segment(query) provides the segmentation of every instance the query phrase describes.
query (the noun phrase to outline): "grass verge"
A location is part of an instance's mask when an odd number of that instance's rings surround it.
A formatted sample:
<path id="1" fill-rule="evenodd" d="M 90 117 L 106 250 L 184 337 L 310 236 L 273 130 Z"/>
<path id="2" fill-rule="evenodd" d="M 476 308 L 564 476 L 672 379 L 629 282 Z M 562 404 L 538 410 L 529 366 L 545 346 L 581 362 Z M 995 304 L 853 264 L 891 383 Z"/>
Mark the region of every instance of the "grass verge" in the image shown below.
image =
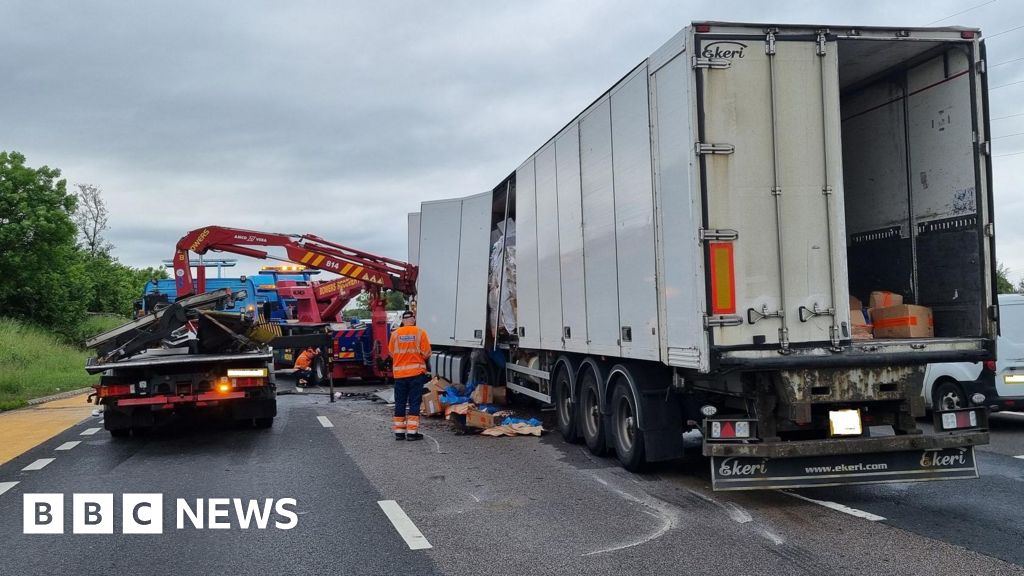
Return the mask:
<path id="1" fill-rule="evenodd" d="M 98 376 L 90 376 L 83 370 L 90 352 L 64 342 L 60 337 L 40 328 L 9 319 L 0 318 L 0 411 L 10 410 L 26 405 L 28 400 L 90 386 L 98 381 Z M 95 334 L 125 321 L 109 317 L 92 317 L 87 321 L 90 325 L 82 331 L 91 330 L 90 334 Z"/>

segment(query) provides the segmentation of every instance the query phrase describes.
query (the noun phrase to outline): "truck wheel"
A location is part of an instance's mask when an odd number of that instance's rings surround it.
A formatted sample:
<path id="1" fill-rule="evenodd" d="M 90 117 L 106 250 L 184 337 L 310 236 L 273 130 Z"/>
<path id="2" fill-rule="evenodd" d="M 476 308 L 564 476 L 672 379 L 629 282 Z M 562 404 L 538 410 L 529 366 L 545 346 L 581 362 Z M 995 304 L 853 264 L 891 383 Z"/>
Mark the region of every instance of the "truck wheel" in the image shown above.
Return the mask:
<path id="1" fill-rule="evenodd" d="M 619 379 L 614 389 L 612 399 L 612 433 L 616 455 L 624 468 L 634 472 L 640 471 L 645 463 L 645 450 L 643 433 L 639 430 L 637 416 L 638 412 L 635 400 L 627 383 Z"/>
<path id="2" fill-rule="evenodd" d="M 597 456 L 603 456 L 607 450 L 603 420 L 600 408 L 601 402 L 598 384 L 593 370 L 585 370 L 581 380 L 580 399 L 578 407 L 578 413 L 579 430 L 590 452 Z"/>
<path id="3" fill-rule="evenodd" d="M 943 380 L 935 390 L 933 400 L 933 410 L 949 410 L 967 408 L 967 404 L 966 397 L 958 383 L 948 380 Z"/>
<path id="4" fill-rule="evenodd" d="M 327 379 L 326 370 L 326 364 L 324 358 L 321 356 L 317 356 L 313 361 L 311 373 L 311 380 L 310 384 L 313 386 L 318 386 Z"/>
<path id="5" fill-rule="evenodd" d="M 559 429 L 563 437 L 567 442 L 576 443 L 579 438 L 577 429 L 576 406 L 572 399 L 569 375 L 567 368 L 563 368 L 558 371 L 555 381 L 556 412 Z"/>
<path id="6" fill-rule="evenodd" d="M 272 427 L 274 422 L 274 417 L 260 417 L 253 420 L 255 428 L 260 429 L 268 429 Z"/>

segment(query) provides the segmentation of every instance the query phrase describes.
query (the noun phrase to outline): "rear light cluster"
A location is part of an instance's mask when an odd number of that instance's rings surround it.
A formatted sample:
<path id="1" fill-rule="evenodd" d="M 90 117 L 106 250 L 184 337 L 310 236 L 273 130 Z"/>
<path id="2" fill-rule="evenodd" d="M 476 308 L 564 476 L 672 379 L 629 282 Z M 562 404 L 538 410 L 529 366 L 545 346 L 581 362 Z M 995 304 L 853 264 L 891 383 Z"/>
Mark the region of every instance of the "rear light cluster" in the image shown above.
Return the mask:
<path id="1" fill-rule="evenodd" d="M 985 370 L 993 373 L 997 371 L 997 364 L 995 360 L 988 360 L 983 362 L 983 366 Z"/>
<path id="2" fill-rule="evenodd" d="M 97 388 L 97 394 L 100 398 L 122 396 L 131 395 L 134 391 L 132 385 L 124 384 L 115 384 L 111 385 L 102 385 Z"/>
<path id="3" fill-rule="evenodd" d="M 755 421 L 751 420 L 706 420 L 705 438 L 709 440 L 732 441 L 741 441 L 756 439 L 756 430 Z"/>
<path id="4" fill-rule="evenodd" d="M 940 411 L 935 413 L 935 428 L 940 431 L 948 431 L 978 429 L 986 429 L 988 426 L 987 409 L 983 407 L 970 408 L 947 411 Z"/>

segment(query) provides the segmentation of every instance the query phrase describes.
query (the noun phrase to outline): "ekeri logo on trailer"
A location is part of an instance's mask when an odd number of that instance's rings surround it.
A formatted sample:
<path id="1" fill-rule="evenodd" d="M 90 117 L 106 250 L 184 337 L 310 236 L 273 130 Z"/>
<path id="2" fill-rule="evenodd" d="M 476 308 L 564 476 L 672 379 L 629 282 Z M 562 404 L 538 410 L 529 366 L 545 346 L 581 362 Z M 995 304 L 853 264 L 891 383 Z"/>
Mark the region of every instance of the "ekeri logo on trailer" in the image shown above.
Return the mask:
<path id="1" fill-rule="evenodd" d="M 704 46 L 701 55 L 706 58 L 728 59 L 744 57 L 744 51 L 748 45 L 739 42 L 731 41 L 715 41 Z"/>

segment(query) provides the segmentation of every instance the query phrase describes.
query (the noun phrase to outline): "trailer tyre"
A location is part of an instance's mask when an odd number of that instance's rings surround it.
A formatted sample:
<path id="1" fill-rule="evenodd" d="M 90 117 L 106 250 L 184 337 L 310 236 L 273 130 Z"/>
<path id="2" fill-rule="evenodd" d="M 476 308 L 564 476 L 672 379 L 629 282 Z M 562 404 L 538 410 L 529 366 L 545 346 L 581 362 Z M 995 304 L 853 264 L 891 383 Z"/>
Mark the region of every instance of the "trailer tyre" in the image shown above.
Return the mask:
<path id="1" fill-rule="evenodd" d="M 568 370 L 564 367 L 557 372 L 555 380 L 556 412 L 559 429 L 566 442 L 575 443 L 579 440 L 576 404 L 573 401 Z"/>
<path id="2" fill-rule="evenodd" d="M 611 433 L 616 454 L 623 467 L 634 472 L 640 471 L 645 465 L 645 454 L 644 437 L 638 426 L 636 402 L 627 383 L 620 379 L 613 390 L 612 403 L 612 420 Z"/>
<path id="3" fill-rule="evenodd" d="M 603 420 L 601 412 L 601 397 L 597 381 L 593 370 L 585 370 L 581 380 L 580 397 L 577 414 L 580 432 L 590 452 L 597 456 L 603 456 L 607 450 Z"/>

